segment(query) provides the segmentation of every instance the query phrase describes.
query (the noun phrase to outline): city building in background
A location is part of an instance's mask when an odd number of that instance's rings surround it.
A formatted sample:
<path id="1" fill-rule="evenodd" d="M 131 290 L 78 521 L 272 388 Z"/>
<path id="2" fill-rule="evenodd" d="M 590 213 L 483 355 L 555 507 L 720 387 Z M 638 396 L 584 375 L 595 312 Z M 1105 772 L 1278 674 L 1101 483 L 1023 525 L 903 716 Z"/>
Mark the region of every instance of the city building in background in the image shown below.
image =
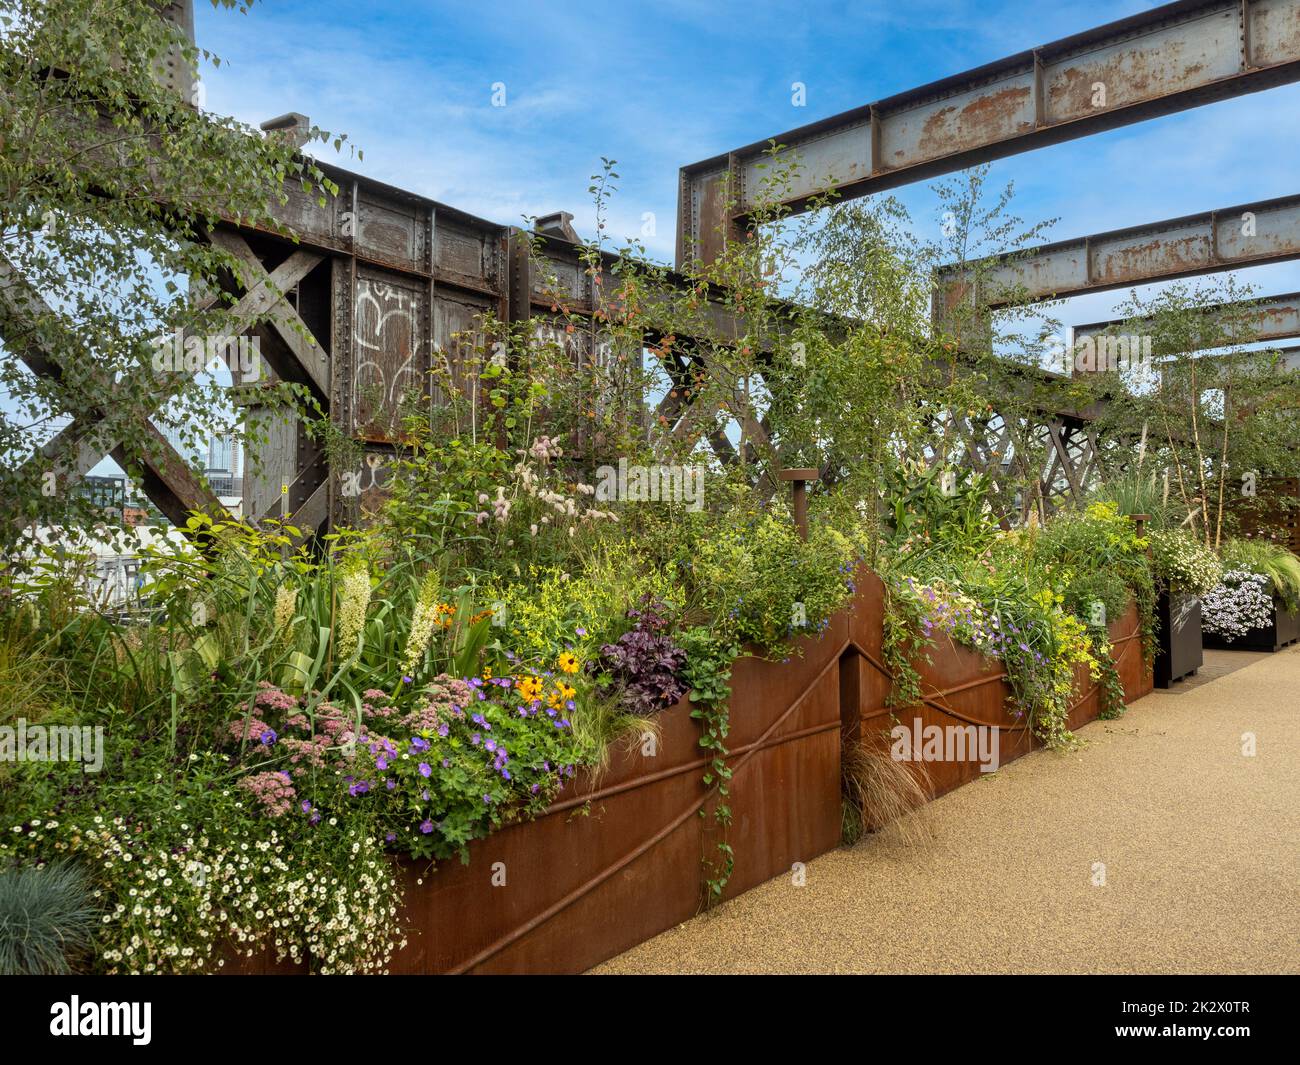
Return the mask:
<path id="1" fill-rule="evenodd" d="M 213 492 L 234 518 L 243 517 L 243 492 L 244 457 L 242 443 L 234 433 L 213 433 L 207 439 L 206 444 L 188 439 L 179 427 L 160 427 L 164 436 L 182 457 L 202 470 Z"/>

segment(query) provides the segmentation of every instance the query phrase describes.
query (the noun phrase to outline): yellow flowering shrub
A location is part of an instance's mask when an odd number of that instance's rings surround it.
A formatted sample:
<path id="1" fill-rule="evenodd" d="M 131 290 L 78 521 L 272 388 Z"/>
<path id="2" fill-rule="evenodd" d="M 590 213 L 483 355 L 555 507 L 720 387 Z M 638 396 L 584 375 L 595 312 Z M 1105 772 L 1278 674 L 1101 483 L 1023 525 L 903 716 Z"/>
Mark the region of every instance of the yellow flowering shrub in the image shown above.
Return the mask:
<path id="1" fill-rule="evenodd" d="M 610 640 L 627 627 L 626 612 L 648 595 L 657 601 L 680 602 L 681 588 L 669 569 L 655 565 L 628 547 L 594 552 L 580 571 L 570 571 L 557 566 L 531 566 L 520 581 L 488 588 L 484 597 L 498 601 L 504 609 L 502 642 L 527 662 L 544 662 L 549 669 L 561 653 L 570 648 L 594 648 Z M 572 672 L 561 662 L 561 670 Z"/>

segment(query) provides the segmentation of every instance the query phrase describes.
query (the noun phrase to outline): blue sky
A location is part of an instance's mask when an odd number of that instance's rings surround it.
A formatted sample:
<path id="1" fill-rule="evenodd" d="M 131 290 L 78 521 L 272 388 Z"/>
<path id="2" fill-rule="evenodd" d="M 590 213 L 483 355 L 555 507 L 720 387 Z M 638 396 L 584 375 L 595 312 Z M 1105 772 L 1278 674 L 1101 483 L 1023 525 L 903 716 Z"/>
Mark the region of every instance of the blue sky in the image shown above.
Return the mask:
<path id="1" fill-rule="evenodd" d="M 197 39 L 225 61 L 205 74 L 206 108 L 256 123 L 289 110 L 302 111 L 323 128 L 347 133 L 365 151 L 364 161 L 341 160 L 345 166 L 501 223 L 565 208 L 575 214 L 580 233 L 591 235 L 588 181 L 604 156 L 615 158 L 622 178 L 611 216 L 616 236 L 638 233 L 644 212 L 654 212 L 658 235 L 646 241 L 652 255 L 671 260 L 678 170 L 681 165 L 1157 5 L 1132 2 L 912 2 L 570 3 L 304 0 L 262 0 L 247 17 L 218 11 L 197 0 Z M 1052 240 L 1296 192 L 1300 168 L 1300 85 L 1291 85 L 996 162 L 990 183 L 1016 182 L 1015 210 L 1029 221 L 1059 217 Z M 1300 265 L 1283 264 L 1240 272 L 1262 295 L 1300 289 Z M 1067 324 L 1111 317 L 1126 292 L 1079 297 L 1057 312 Z M 894 192 L 930 236 L 938 229 L 934 195 L 924 183 Z M 795 80 L 807 85 L 807 107 L 792 107 L 790 87 Z M 494 82 L 506 85 L 507 107 L 490 106 Z"/>

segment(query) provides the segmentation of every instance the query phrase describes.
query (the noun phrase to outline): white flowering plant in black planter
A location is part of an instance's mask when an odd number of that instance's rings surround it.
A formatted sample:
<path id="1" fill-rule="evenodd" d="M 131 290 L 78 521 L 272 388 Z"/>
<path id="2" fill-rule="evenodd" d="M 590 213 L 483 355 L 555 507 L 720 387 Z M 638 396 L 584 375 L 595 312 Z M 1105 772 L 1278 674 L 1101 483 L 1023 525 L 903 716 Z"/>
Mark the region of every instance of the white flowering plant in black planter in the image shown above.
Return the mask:
<path id="1" fill-rule="evenodd" d="M 1267 627 L 1273 623 L 1274 603 L 1270 580 L 1267 576 L 1240 569 L 1226 571 L 1221 583 L 1207 593 L 1202 600 L 1202 627 L 1205 632 L 1231 639 L 1245 635 L 1254 629 Z"/>

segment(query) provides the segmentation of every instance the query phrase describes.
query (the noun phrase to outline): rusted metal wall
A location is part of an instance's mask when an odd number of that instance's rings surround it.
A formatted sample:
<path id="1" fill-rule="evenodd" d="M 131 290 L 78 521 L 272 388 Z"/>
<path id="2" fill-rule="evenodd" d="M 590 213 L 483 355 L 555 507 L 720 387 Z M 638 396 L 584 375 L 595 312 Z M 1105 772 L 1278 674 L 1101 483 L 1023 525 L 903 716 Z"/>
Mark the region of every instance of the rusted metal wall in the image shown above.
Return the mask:
<path id="1" fill-rule="evenodd" d="M 706 765 L 687 701 L 657 715 L 661 733 L 655 757 L 644 757 L 639 748 L 620 754 L 603 778 L 585 777 L 562 793 L 549 814 L 534 822 L 513 826 L 472 845 L 470 864 L 446 863 L 421 886 L 414 883 L 423 870 L 407 866 L 407 916 L 414 927 L 409 947 L 394 962 L 398 972 L 578 972 L 693 916 L 701 908 L 702 862 L 714 855 L 713 820 L 698 813 L 710 809 L 716 794 L 701 782 Z M 732 825 L 726 836 L 737 858 L 726 895 L 732 897 L 836 846 L 840 839 L 838 634 L 806 644 L 806 657 L 784 664 L 748 659 L 738 662 L 733 678 L 730 746 Z M 504 872 L 505 886 L 493 886 L 493 875 Z"/>
<path id="2" fill-rule="evenodd" d="M 892 683 L 880 649 L 883 597 L 878 577 L 866 572 L 860 577 L 867 590 L 859 595 L 851 626 L 852 644 L 845 652 L 860 659 L 851 668 L 859 686 L 847 689 L 843 705 L 845 738 L 889 747 L 889 732 L 895 724 L 910 726 L 918 718 L 922 726 L 974 725 L 998 730 L 999 763 L 1005 764 L 1040 746 L 1025 722 L 1012 719 L 1013 695 L 1001 665 L 940 635 L 927 660 L 916 661 L 924 700 L 920 707 L 891 709 L 885 704 Z M 1127 704 L 1153 691 L 1153 679 L 1142 655 L 1137 608 L 1132 603 L 1122 617 L 1110 624 L 1108 631 Z M 982 776 L 977 758 L 926 764 L 932 798 Z M 1098 688 L 1084 667 L 1076 671 L 1075 694 L 1067 725 L 1073 730 L 1097 718 L 1100 707 Z"/>
<path id="3" fill-rule="evenodd" d="M 469 864 L 448 860 L 432 872 L 425 864 L 402 861 L 405 901 L 402 920 L 410 926 L 408 947 L 393 960 L 395 973 L 578 973 L 693 916 L 701 909 L 704 861 L 716 855 L 711 813 L 717 792 L 701 782 L 708 763 L 687 700 L 656 715 L 659 732 L 654 756 L 644 754 L 641 739 L 615 753 L 604 775 L 580 774 L 541 818 L 507 827 L 471 844 Z M 735 866 L 725 894 L 728 899 L 837 846 L 841 834 L 839 649 L 844 645 L 848 618 L 842 613 L 820 639 L 803 641 L 804 656 L 784 663 L 744 658 L 734 668 L 729 744 L 733 822 L 725 838 L 735 849 Z M 249 959 L 230 954 L 224 973 L 292 972 L 263 953 Z"/>

